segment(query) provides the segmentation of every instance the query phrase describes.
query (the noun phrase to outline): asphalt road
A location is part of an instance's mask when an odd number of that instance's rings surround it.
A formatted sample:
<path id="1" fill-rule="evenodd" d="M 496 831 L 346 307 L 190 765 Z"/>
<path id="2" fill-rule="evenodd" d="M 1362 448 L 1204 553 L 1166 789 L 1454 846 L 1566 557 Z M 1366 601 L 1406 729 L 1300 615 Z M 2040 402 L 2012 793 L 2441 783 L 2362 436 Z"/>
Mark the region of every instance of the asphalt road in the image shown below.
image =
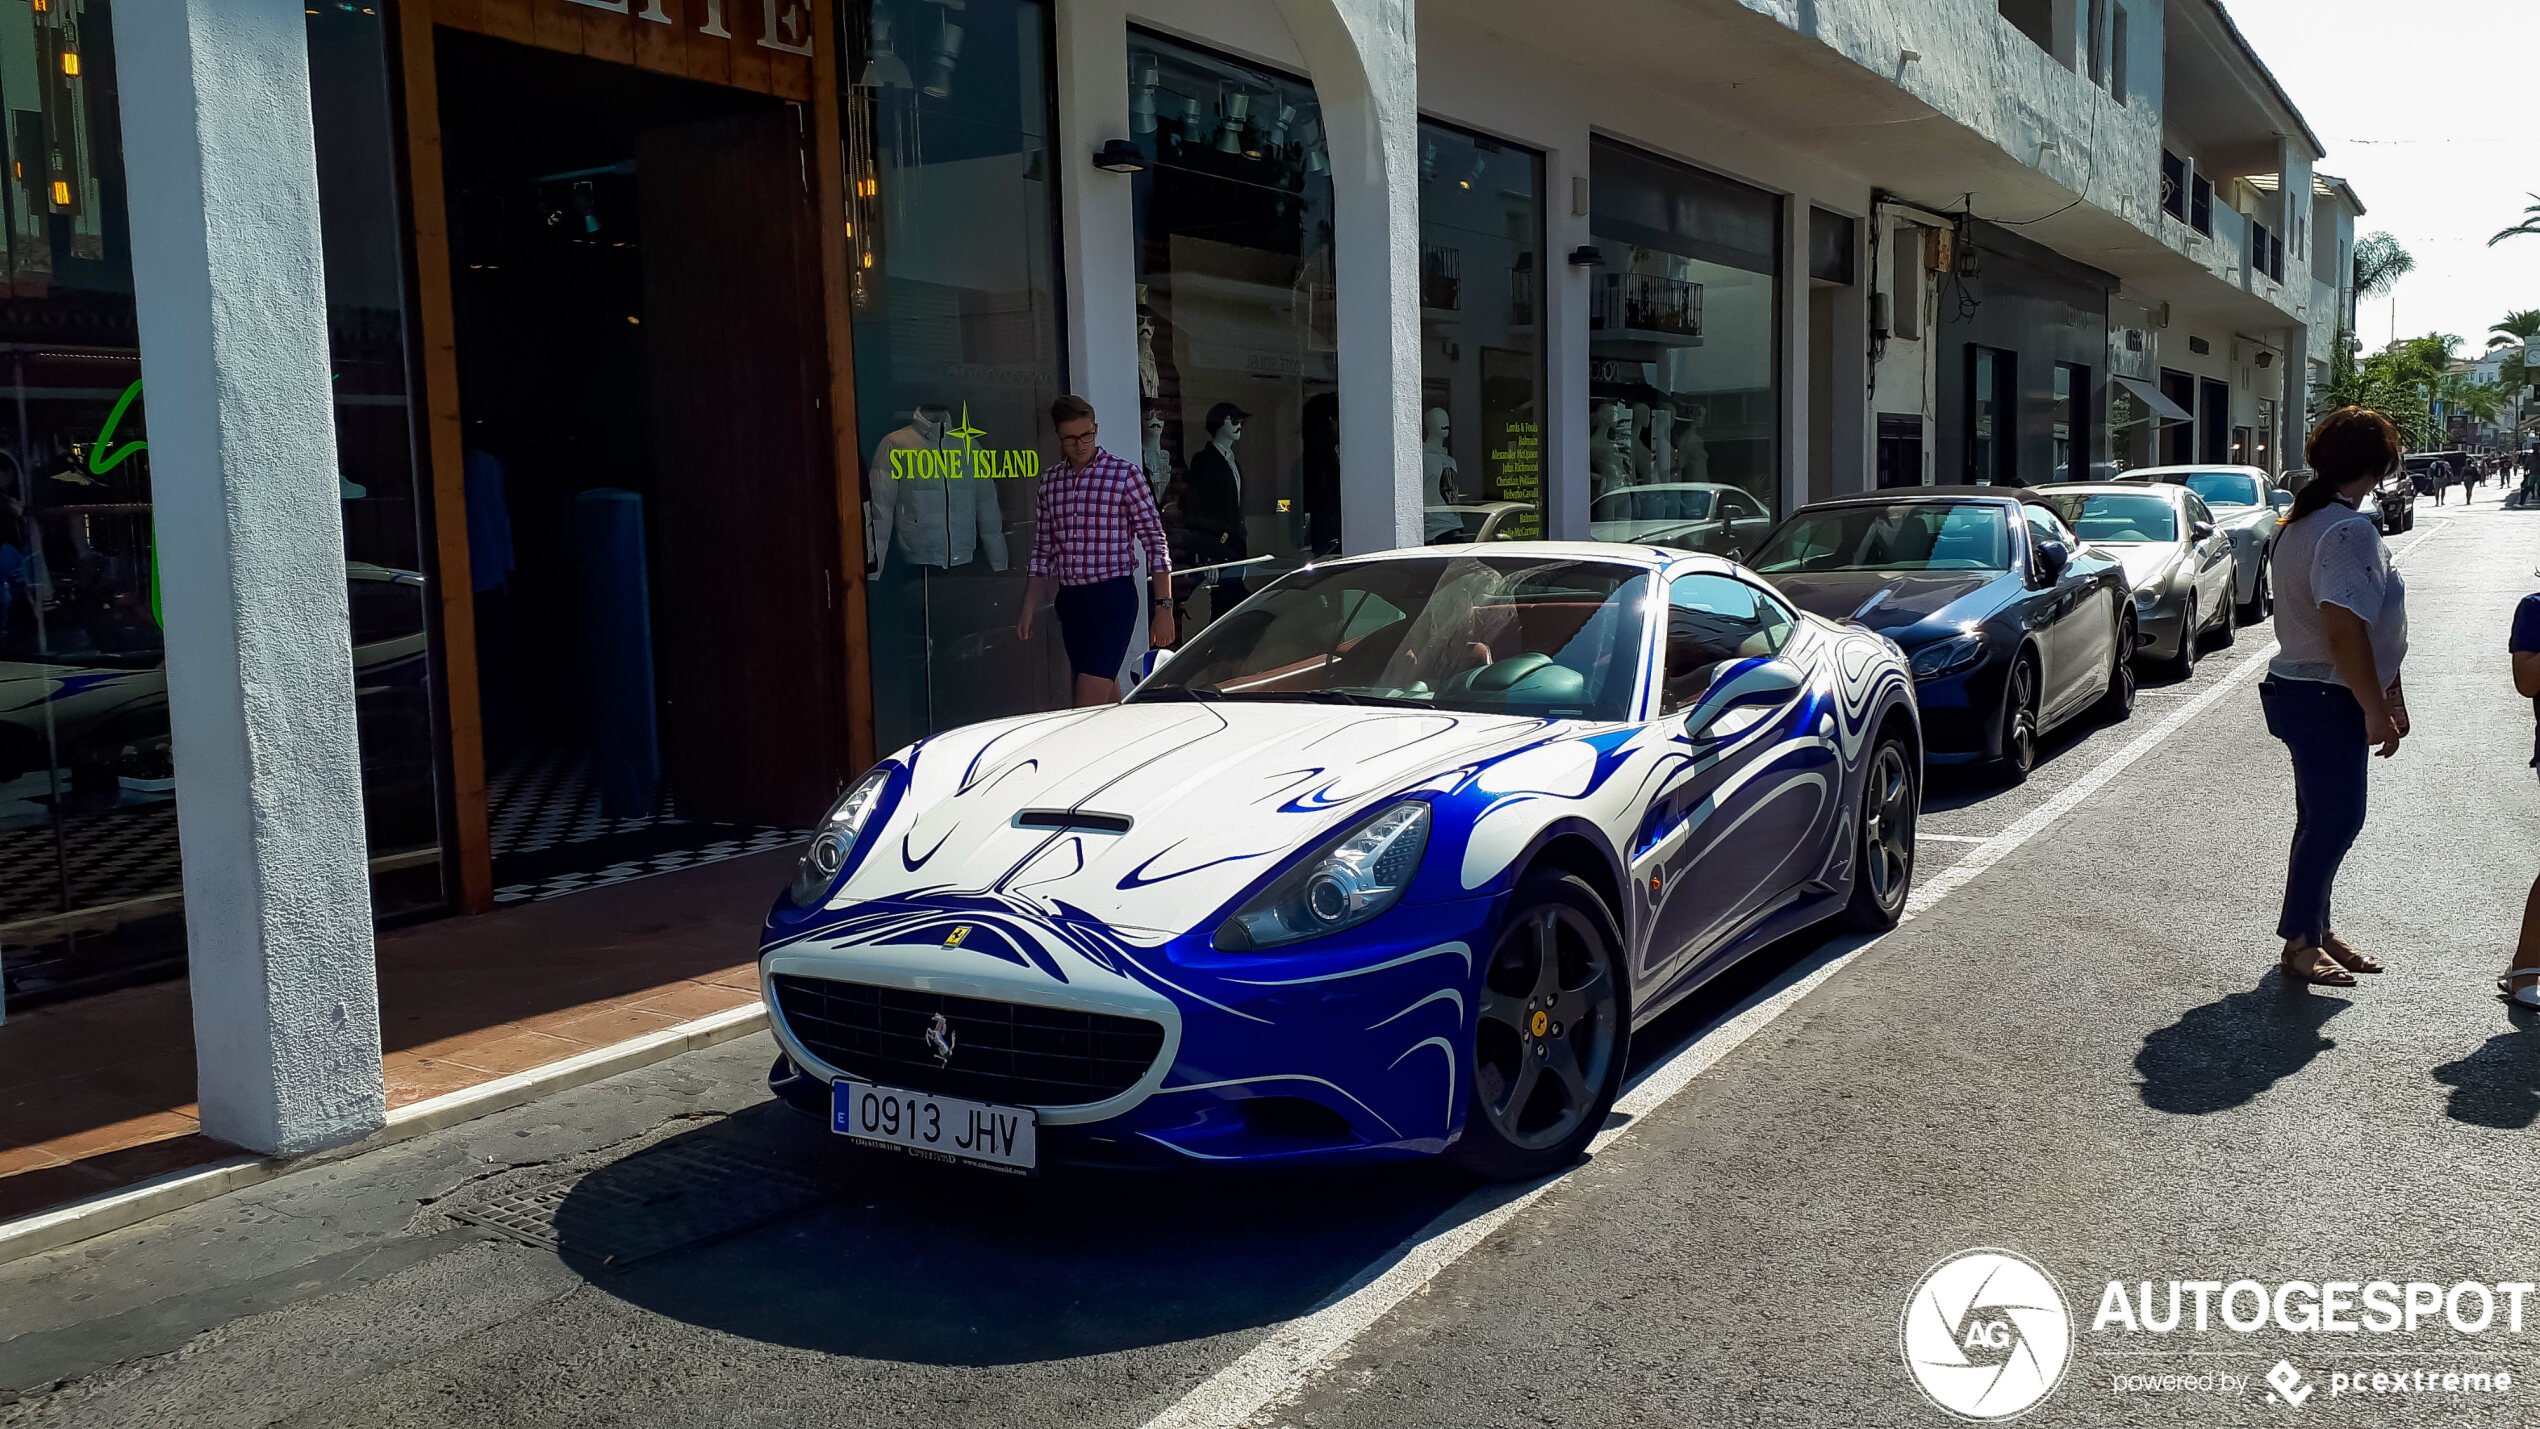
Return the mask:
<path id="1" fill-rule="evenodd" d="M 2423 512 L 2399 548 L 2411 585 L 2413 738 L 2374 774 L 2374 814 L 2342 883 L 2340 930 L 2392 966 L 2350 993 L 2285 988 L 2273 974 L 2272 921 L 2292 803 L 2285 757 L 2261 726 L 2252 661 L 2272 634 L 2251 626 L 2182 685 L 2148 685 L 2132 722 L 2059 734 L 2024 788 L 1938 782 L 1927 804 L 1917 917 L 1881 941 L 1792 939 L 1639 1038 L 1644 1083 L 1589 1163 L 1518 1202 L 1432 1168 L 1321 1175 L 1011 1180 L 845 1151 L 764 1095 L 764 1037 L 695 1054 L 0 1270 L 0 1425 L 687 1425 L 1096 1426 L 1941 1425 L 1900 1355 L 1899 1323 L 1926 1268 L 1973 1246 L 2015 1249 L 2051 1274 L 2071 1315 L 2069 1367 L 2024 1424 L 2540 1423 L 2540 1294 L 2524 1334 L 2455 1332 L 2435 1313 L 2408 1334 L 2097 1328 L 2107 1282 L 2540 1282 L 2532 1127 L 2540 1117 L 2540 1024 L 2493 997 L 2534 863 L 2530 706 L 2512 696 L 2502 647 L 2513 600 L 2540 583 L 2540 518 L 2488 504 Z M 2426 1370 L 2513 1375 L 2509 1390 L 2356 1392 L 2329 1377 Z M 507 1201 L 549 1207 L 560 1250 L 496 1230 Z M 2286 1361 L 2299 1405 L 2270 1402 L 2266 1373 Z M 2167 1376 L 2195 1387 L 2119 1391 L 2117 1376 Z"/>

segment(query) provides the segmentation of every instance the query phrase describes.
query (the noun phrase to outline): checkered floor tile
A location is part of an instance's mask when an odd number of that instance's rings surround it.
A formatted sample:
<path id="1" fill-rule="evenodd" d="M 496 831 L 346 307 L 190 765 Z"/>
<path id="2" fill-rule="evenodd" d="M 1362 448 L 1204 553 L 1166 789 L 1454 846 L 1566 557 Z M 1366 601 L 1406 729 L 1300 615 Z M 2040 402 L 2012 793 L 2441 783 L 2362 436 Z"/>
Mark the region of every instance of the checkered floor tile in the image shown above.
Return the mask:
<path id="1" fill-rule="evenodd" d="M 575 751 L 518 757 L 488 779 L 496 902 L 507 904 L 537 900 L 737 857 L 808 840 L 809 831 L 685 820 L 677 816 L 673 797 L 665 786 L 652 814 L 616 818 L 601 812 L 599 792 L 590 778 L 587 759 Z"/>

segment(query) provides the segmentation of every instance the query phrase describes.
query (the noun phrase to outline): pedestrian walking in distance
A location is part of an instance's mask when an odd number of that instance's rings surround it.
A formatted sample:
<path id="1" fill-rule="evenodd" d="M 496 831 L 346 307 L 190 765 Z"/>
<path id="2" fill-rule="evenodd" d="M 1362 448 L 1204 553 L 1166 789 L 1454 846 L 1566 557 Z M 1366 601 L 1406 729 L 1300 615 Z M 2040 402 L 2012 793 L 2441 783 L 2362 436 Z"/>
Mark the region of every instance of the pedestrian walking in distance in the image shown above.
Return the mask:
<path id="1" fill-rule="evenodd" d="M 2327 415 L 2308 438 L 2307 455 L 2315 475 L 2288 510 L 2272 559 L 2280 647 L 2259 690 L 2269 731 L 2288 746 L 2295 775 L 2296 819 L 2279 927 L 2282 972 L 2287 981 L 2353 987 L 2356 973 L 2379 973 L 2383 965 L 2340 939 L 2331 926 L 2331 891 L 2339 866 L 2365 824 L 2369 750 L 2392 757 L 2410 729 L 2399 673 L 2407 648 L 2404 583 L 2372 521 L 2355 508 L 2401 462 L 2405 449 L 2398 430 L 2378 412 L 2350 405 Z"/>
<path id="2" fill-rule="evenodd" d="M 2540 1006 L 2540 879 L 2536 879 L 2527 898 L 2512 966 L 2498 984 L 2500 993 L 2525 1006 Z M 2524 596 L 2516 608 L 2509 641 L 2512 676 L 2517 693 L 2532 700 L 2536 723 L 2540 723 L 2540 592 Z M 2532 766 L 2540 771 L 2540 732 L 2536 732 Z"/>
<path id="3" fill-rule="evenodd" d="M 1030 643 L 1036 609 L 1051 599 L 1072 672 L 1074 705 L 1082 707 L 1116 703 L 1121 699 L 1119 677 L 1139 610 L 1139 547 L 1149 569 L 1150 643 L 1160 649 L 1174 639 L 1167 546 L 1153 493 L 1139 467 L 1098 447 L 1095 409 L 1080 396 L 1057 398 L 1050 409 L 1060 445 L 1061 465 L 1041 475 L 1024 605 L 1015 630 L 1019 639 Z"/>

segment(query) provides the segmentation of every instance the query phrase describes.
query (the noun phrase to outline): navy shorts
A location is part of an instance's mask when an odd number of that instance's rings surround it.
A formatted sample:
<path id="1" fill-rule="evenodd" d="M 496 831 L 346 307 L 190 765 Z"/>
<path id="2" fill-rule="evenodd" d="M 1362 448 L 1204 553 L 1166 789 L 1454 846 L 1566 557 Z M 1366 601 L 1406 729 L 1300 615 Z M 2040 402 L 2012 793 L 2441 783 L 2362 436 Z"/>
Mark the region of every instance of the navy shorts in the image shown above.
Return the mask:
<path id="1" fill-rule="evenodd" d="M 1055 613 L 1073 674 L 1110 680 L 1119 677 L 1138 613 L 1139 598 L 1136 581 L 1127 575 L 1081 585 L 1061 585 L 1055 596 Z"/>

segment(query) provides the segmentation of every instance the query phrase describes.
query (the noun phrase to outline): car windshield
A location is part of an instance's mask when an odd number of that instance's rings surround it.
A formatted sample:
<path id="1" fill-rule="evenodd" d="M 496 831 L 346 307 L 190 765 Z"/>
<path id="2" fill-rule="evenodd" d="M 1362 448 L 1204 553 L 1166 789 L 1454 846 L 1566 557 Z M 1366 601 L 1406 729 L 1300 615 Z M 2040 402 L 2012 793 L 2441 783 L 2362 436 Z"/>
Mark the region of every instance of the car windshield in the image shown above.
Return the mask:
<path id="1" fill-rule="evenodd" d="M 1768 538 L 1750 565 L 1764 574 L 1845 571 L 1942 571 L 2007 570 L 2010 566 L 2010 537 L 2004 508 L 1988 503 L 1914 502 L 1910 503 L 1842 505 L 1798 513 Z"/>
<path id="2" fill-rule="evenodd" d="M 1596 499 L 1590 508 L 1593 521 L 1700 521 L 1710 517 L 1713 495 L 1710 491 L 1667 486 L 1656 486 L 1612 491 Z"/>
<path id="3" fill-rule="evenodd" d="M 1612 721 L 1629 717 L 1656 579 L 1645 570 L 1605 562 L 1519 557 L 1438 556 L 1309 567 L 1291 573 L 1197 635 L 1134 694 L 1136 703 L 1173 699 L 1326 702 Z"/>
<path id="4" fill-rule="evenodd" d="M 2259 481 L 2248 474 L 2231 472 L 2194 472 L 2164 477 L 2166 481 L 2186 487 L 2212 506 L 2256 506 L 2265 504 Z"/>
<path id="5" fill-rule="evenodd" d="M 2176 513 L 2169 498 L 2150 493 L 2050 493 L 2041 499 L 2064 519 L 2080 540 L 2090 543 L 2137 543 L 2175 541 L 2178 533 Z"/>

